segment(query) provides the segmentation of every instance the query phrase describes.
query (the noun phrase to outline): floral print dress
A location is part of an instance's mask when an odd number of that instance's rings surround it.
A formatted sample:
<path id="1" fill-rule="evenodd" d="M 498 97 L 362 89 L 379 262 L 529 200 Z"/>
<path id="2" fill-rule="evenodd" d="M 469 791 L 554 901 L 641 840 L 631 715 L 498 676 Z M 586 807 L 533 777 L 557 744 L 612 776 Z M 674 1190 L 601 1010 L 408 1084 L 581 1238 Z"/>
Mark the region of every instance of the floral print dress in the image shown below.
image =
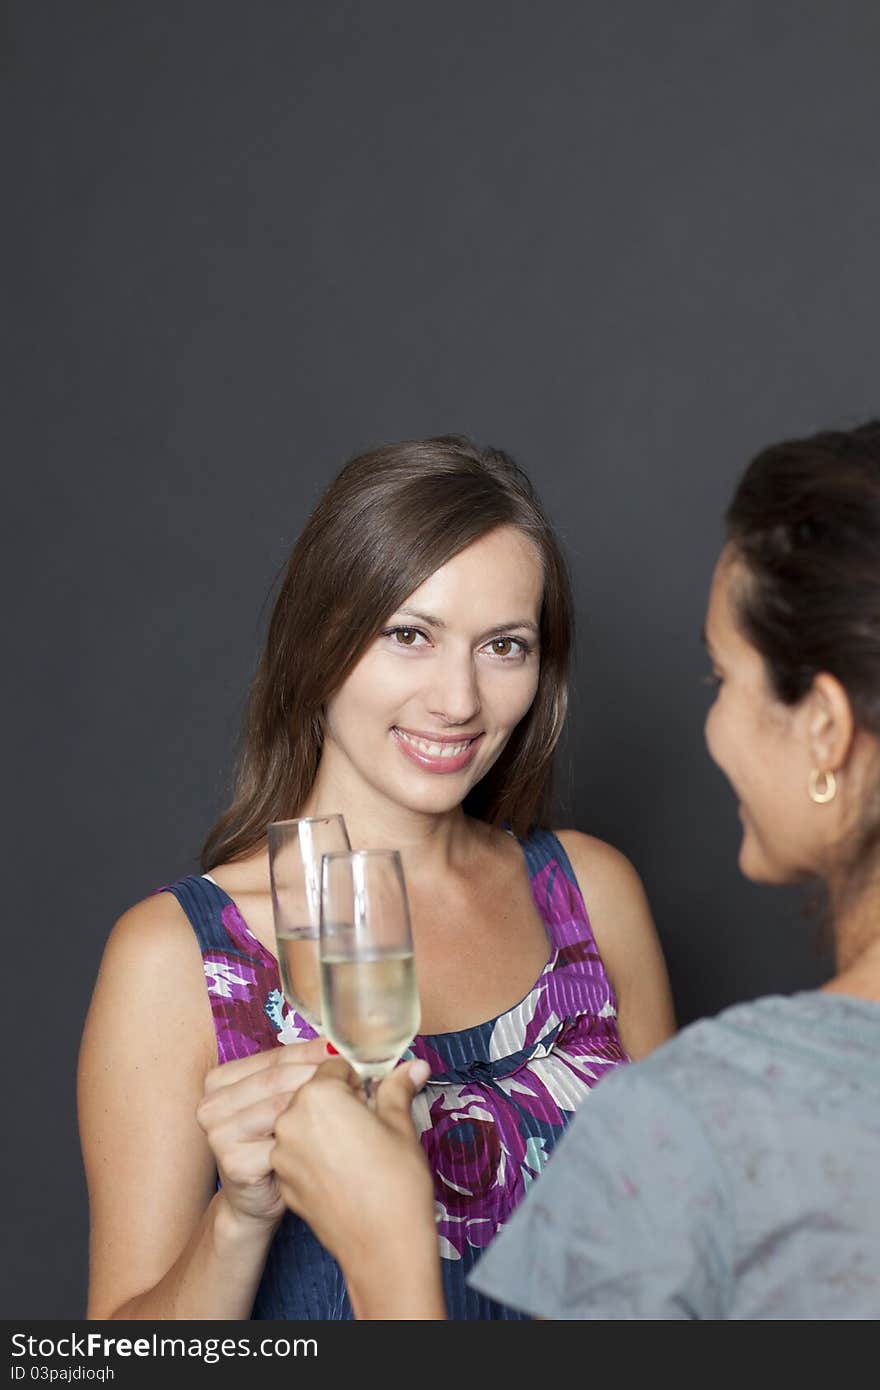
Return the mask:
<path id="1" fill-rule="evenodd" d="M 447 1305 L 451 1319 L 492 1319 L 524 1317 L 467 1286 L 467 1275 L 543 1168 L 556 1142 L 589 1090 L 607 1071 L 628 1061 L 617 1033 L 615 997 L 595 944 L 581 893 L 562 845 L 551 832 L 538 829 L 520 843 L 527 865 L 533 898 L 548 934 L 548 960 L 537 982 L 521 1001 L 494 1019 L 458 1032 L 417 1036 L 406 1056 L 426 1059 L 433 1073 L 414 1104 L 414 1119 L 434 1176 L 437 1227 Z M 189 917 L 200 943 L 221 1062 L 315 1036 L 314 1030 L 285 1003 L 275 960 L 252 935 L 231 898 L 207 876 L 193 876 L 169 887 Z M 258 1319 L 351 1319 L 352 1313 L 339 1267 L 302 1221 L 289 1212 L 274 1238 L 251 1316 Z"/>

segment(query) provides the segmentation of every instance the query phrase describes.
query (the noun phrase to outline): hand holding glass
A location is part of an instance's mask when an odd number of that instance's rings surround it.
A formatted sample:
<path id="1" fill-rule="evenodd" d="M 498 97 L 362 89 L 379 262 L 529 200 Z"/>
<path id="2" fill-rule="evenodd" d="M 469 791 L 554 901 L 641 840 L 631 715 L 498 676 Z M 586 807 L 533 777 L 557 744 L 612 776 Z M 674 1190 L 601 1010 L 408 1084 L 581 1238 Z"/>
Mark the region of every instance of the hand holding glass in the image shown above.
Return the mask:
<path id="1" fill-rule="evenodd" d="M 351 853 L 326 853 L 323 859 L 320 928 L 321 1004 L 324 1032 L 363 1080 L 368 1097 L 372 1095 L 373 1083 L 392 1070 L 418 1030 L 420 1015 L 408 902 L 399 852 L 386 850 L 360 850 Z"/>
<path id="2" fill-rule="evenodd" d="M 325 852 L 349 850 L 350 844 L 343 818 L 340 814 L 270 823 L 268 830 L 268 841 L 271 891 L 279 967 L 283 991 L 289 1006 L 316 1029 L 321 1030 L 321 1018 L 318 952 L 321 888 L 321 859 Z"/>

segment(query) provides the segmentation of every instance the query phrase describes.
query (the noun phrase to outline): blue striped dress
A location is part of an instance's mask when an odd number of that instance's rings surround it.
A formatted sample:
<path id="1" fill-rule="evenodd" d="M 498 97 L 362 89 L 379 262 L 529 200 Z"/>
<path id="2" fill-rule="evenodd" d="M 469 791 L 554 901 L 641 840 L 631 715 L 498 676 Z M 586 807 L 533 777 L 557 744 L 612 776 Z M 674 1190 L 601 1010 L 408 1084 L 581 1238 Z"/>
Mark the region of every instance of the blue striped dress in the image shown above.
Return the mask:
<path id="1" fill-rule="evenodd" d="M 538 830 L 519 842 L 526 861 L 533 899 L 548 934 L 548 959 L 540 976 L 523 999 L 494 1019 L 457 1032 L 417 1036 L 406 1056 L 426 1059 L 433 1073 L 414 1106 L 414 1119 L 434 1176 L 438 1239 L 449 1317 L 457 1319 L 502 1319 L 523 1317 L 468 1286 L 467 1275 L 543 1168 L 553 1148 L 584 1097 L 604 1074 L 627 1061 L 617 1031 L 615 997 L 597 949 L 579 887 L 561 842 L 548 830 Z M 190 876 L 166 889 L 177 897 L 200 943 L 220 1063 L 315 1036 L 314 1031 L 282 998 L 276 959 L 253 936 L 231 898 L 207 876 Z M 251 1315 L 253 1319 L 349 1319 L 353 1315 L 340 1269 L 302 1220 L 288 1212 L 273 1240 Z"/>

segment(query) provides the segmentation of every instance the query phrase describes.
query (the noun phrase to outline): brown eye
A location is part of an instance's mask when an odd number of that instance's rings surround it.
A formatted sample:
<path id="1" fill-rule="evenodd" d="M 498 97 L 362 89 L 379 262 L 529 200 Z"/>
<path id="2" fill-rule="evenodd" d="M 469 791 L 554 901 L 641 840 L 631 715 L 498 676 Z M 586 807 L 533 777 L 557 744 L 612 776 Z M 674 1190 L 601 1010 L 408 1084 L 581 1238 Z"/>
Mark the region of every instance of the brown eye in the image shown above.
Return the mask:
<path id="1" fill-rule="evenodd" d="M 396 640 L 399 645 L 412 646 L 414 644 L 417 633 L 415 629 L 403 627 L 395 629 L 394 634 Z"/>
<path id="2" fill-rule="evenodd" d="M 516 637 L 494 637 L 489 644 L 489 649 L 493 656 L 515 656 L 519 653 L 525 653 L 525 646 L 522 641 L 518 643 Z"/>

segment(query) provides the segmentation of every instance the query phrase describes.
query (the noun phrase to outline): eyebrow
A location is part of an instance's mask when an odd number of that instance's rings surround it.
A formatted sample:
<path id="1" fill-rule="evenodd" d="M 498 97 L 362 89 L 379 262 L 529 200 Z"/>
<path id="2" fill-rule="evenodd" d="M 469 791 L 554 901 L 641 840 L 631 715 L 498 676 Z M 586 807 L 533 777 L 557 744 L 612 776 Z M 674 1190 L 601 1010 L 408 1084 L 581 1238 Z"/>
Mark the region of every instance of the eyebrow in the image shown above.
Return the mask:
<path id="1" fill-rule="evenodd" d="M 511 632 L 524 629 L 534 635 L 538 635 L 539 629 L 537 624 L 530 620 L 521 619 L 495 624 L 484 632 L 477 640 L 482 640 L 486 637 L 504 632 Z M 401 615 L 415 619 L 428 626 L 444 631 L 448 625 L 442 620 L 435 616 L 406 608 L 401 608 L 395 611 Z"/>

